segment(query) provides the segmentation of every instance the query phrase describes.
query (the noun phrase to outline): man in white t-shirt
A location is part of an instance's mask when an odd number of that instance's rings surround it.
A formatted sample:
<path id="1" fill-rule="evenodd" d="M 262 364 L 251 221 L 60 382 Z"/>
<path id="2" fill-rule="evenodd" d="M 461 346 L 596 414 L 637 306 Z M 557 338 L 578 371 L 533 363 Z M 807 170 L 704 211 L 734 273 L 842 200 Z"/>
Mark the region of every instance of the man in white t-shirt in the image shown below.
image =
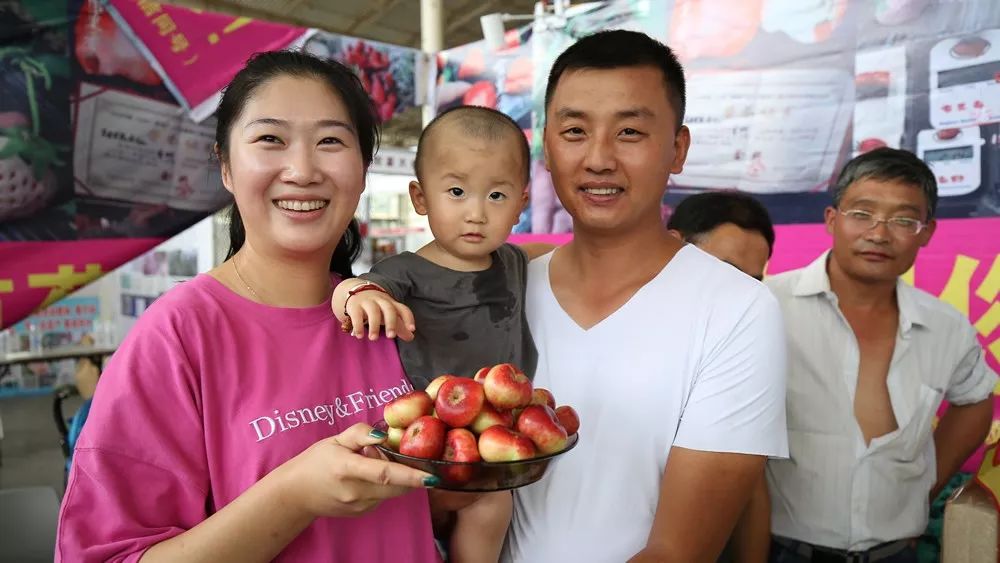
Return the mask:
<path id="1" fill-rule="evenodd" d="M 766 457 L 788 454 L 784 411 L 785 349 L 779 307 L 763 284 L 669 234 L 660 217 L 660 203 L 670 174 L 681 172 L 691 137 L 683 122 L 685 78 L 671 50 L 643 34 L 612 30 L 584 38 L 561 55 L 552 68 L 546 94 L 545 157 L 558 197 L 574 221 L 574 241 L 529 264 L 526 311 L 539 354 L 535 382 L 578 410 L 581 419 L 580 444 L 556 463 L 541 482 L 515 491 L 515 513 L 504 554 L 504 561 L 671 562 L 715 561 L 762 473 Z"/>

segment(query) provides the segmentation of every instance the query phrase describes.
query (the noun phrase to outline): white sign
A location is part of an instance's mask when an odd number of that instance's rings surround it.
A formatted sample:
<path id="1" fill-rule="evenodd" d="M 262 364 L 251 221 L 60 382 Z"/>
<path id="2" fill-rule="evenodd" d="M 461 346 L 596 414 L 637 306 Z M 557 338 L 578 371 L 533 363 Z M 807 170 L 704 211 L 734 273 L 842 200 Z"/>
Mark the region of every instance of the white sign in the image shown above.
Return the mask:
<path id="1" fill-rule="evenodd" d="M 388 148 L 382 147 L 376 153 L 370 166 L 368 172 L 373 173 L 403 175 L 415 177 L 414 165 L 415 157 L 415 152 L 409 150 Z"/>
<path id="2" fill-rule="evenodd" d="M 82 82 L 80 89 L 74 150 L 74 168 L 76 191 L 78 195 L 171 207 L 191 211 L 214 211 L 229 200 L 229 194 L 222 187 L 218 163 L 211 158 L 215 125 L 214 119 L 198 124 L 190 121 L 178 106 Z"/>
<path id="3" fill-rule="evenodd" d="M 682 187 L 714 189 L 734 189 L 755 193 L 811 192 L 825 190 L 833 174 L 850 119 L 853 102 L 853 77 L 845 71 L 834 69 L 780 69 L 776 70 L 732 71 L 692 73 L 688 81 L 688 105 L 685 121 L 691 130 L 692 142 L 683 174 L 673 176 L 673 182 Z"/>

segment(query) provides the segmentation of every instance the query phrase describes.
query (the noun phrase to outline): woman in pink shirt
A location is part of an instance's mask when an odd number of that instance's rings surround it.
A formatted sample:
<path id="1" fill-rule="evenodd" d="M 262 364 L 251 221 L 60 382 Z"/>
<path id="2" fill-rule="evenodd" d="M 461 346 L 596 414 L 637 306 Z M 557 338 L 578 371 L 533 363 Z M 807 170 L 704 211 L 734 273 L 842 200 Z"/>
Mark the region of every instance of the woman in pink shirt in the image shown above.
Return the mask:
<path id="1" fill-rule="evenodd" d="M 361 243 L 357 225 L 352 221 L 379 136 L 376 114 L 358 79 L 345 66 L 290 51 L 256 55 L 228 86 L 217 112 L 216 148 L 226 189 L 234 194 L 229 258 L 221 266 L 164 294 L 139 320 L 104 372 L 87 423 L 77 445 L 60 519 L 56 561 L 305 561 L 426 562 L 439 560 L 433 541 L 426 489 L 438 483 L 434 476 L 377 458 L 367 447 L 386 439 L 369 425 L 380 419 L 384 403 L 410 390 L 392 340 L 359 341 L 342 332 L 331 311 L 330 296 L 337 281 L 348 276 Z"/>

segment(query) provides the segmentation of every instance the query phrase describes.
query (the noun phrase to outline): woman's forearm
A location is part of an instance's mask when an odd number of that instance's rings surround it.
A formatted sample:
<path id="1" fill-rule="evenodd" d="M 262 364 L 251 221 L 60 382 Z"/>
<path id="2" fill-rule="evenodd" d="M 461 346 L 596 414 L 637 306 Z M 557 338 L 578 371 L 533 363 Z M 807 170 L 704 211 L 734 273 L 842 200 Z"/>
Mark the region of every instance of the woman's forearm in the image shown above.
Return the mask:
<path id="1" fill-rule="evenodd" d="M 247 490 L 235 500 L 199 524 L 183 533 L 153 546 L 141 558 L 141 563 L 150 563 L 183 561 L 191 563 L 210 562 L 267 562 L 275 557 L 315 519 L 295 504 L 283 485 L 280 470 L 273 472 Z"/>

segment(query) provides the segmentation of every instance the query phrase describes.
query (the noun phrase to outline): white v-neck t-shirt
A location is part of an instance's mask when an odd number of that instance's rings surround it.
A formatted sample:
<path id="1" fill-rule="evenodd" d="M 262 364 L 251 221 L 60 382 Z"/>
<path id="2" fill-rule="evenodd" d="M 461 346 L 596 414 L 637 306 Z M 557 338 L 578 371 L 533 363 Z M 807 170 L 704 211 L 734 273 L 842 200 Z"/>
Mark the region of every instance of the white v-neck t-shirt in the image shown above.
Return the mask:
<path id="1" fill-rule="evenodd" d="M 558 304 L 549 281 L 550 253 L 529 263 L 526 312 L 539 355 L 534 385 L 552 390 L 559 404 L 573 405 L 581 418 L 579 445 L 554 463 L 542 481 L 515 491 L 515 511 L 502 560 L 510 562 L 584 561 L 621 563 L 645 547 L 659 499 L 661 479 L 672 446 L 708 451 L 787 457 L 787 435 L 785 417 L 785 338 L 779 305 L 764 285 L 691 245 L 684 246 L 660 272 L 617 311 L 585 331 Z"/>

